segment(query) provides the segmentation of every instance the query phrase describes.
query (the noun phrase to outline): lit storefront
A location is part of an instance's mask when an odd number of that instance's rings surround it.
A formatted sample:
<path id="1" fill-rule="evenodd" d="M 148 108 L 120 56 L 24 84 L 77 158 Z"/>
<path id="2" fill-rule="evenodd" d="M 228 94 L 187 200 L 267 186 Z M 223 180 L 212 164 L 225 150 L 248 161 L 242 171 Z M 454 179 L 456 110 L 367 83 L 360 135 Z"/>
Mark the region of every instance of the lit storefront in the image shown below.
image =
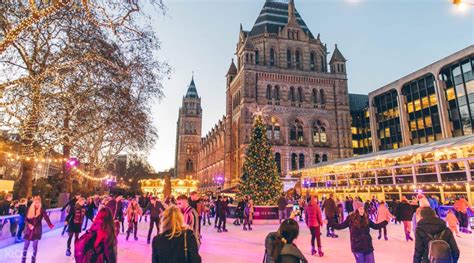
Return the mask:
<path id="1" fill-rule="evenodd" d="M 402 195 L 411 198 L 418 193 L 423 193 L 429 195 L 436 195 L 443 204 L 451 204 L 458 196 L 465 196 L 472 205 L 474 198 L 474 183 L 471 178 L 474 173 L 474 134 L 469 136 L 457 137 L 434 142 L 410 146 L 394 150 L 383 151 L 347 159 L 337 160 L 327 163 L 316 165 L 310 168 L 295 171 L 294 175 L 302 175 L 302 182 L 303 194 L 313 194 L 321 197 L 329 193 L 335 193 L 337 197 L 342 198 L 349 196 L 359 196 L 365 200 L 373 195 L 385 200 L 400 199 Z"/>
<path id="2" fill-rule="evenodd" d="M 197 191 L 198 187 L 198 180 L 186 179 L 171 179 L 171 194 L 176 197 L 181 194 L 189 195 L 189 193 L 193 191 Z M 163 197 L 163 191 L 165 183 L 165 179 L 149 179 L 145 180 L 140 181 L 142 193 L 149 193 L 158 196 Z"/>

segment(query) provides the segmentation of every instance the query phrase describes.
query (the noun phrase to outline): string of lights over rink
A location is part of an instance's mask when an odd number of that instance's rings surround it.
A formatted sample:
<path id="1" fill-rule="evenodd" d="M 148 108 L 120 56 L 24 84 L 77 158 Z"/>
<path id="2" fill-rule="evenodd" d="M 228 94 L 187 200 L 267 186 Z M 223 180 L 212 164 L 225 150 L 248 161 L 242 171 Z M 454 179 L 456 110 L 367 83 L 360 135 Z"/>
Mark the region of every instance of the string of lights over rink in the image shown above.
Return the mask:
<path id="1" fill-rule="evenodd" d="M 34 162 L 38 164 L 38 168 L 42 168 L 40 164 L 62 163 L 68 162 L 70 164 L 73 171 L 78 175 L 88 180 L 97 181 L 101 181 L 105 180 L 114 179 L 114 176 L 107 174 L 101 177 L 97 177 L 89 175 L 88 173 L 83 171 L 74 165 L 76 165 L 76 160 L 72 159 L 64 158 L 60 157 L 56 158 L 43 158 L 24 156 L 20 155 L 10 152 L 0 151 L 0 154 L 5 154 L 8 161 L 30 161 Z"/>

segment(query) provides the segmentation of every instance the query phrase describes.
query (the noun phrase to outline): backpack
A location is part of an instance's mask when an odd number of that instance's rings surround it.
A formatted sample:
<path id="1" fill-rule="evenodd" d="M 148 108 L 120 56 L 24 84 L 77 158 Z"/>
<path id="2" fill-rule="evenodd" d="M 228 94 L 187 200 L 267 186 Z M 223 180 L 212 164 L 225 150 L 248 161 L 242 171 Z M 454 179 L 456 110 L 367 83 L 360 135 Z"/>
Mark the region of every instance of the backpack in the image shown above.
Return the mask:
<path id="1" fill-rule="evenodd" d="M 443 236 L 446 231 L 446 229 L 439 234 L 434 236 L 426 232 L 425 232 L 427 236 L 428 236 L 430 240 L 428 244 L 428 258 L 430 263 L 452 263 L 453 261 L 451 248 L 448 242 L 443 239 Z"/>
<path id="2" fill-rule="evenodd" d="M 95 242 L 97 233 L 94 231 L 88 231 L 84 234 L 75 242 L 74 255 L 76 262 L 77 263 L 90 263 L 95 256 L 94 244 Z"/>

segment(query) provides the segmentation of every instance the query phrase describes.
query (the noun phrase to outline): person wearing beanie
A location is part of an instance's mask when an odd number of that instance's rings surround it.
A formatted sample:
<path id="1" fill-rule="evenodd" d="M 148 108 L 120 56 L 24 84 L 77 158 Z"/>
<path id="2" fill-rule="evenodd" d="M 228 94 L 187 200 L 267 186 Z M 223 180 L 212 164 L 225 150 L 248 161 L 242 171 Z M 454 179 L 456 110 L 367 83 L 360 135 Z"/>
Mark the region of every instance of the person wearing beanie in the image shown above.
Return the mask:
<path id="1" fill-rule="evenodd" d="M 447 227 L 445 222 L 436 216 L 435 211 L 429 207 L 427 209 L 426 207 L 420 210 L 420 219 L 416 228 L 415 235 L 415 249 L 413 259 L 413 263 L 426 263 L 430 262 L 428 255 L 429 250 L 428 246 L 430 241 L 435 237 L 440 238 L 448 243 L 450 247 L 451 251 L 452 261 L 449 262 L 457 263 L 460 253 L 453 235 L 452 231 Z"/>

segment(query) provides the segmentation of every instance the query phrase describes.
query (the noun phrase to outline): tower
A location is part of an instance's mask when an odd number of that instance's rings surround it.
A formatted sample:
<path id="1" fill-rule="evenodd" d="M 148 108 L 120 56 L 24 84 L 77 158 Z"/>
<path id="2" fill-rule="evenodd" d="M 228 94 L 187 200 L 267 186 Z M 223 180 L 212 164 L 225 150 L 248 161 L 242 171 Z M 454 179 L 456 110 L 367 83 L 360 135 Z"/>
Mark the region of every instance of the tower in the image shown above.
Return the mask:
<path id="1" fill-rule="evenodd" d="M 175 177 L 182 178 L 196 178 L 197 160 L 197 155 L 199 151 L 201 136 L 202 116 L 201 99 L 198 95 L 194 79 L 193 77 L 188 87 L 186 94 L 182 100 L 182 104 L 179 110 L 179 114 L 178 118 L 177 127 L 175 159 Z"/>

